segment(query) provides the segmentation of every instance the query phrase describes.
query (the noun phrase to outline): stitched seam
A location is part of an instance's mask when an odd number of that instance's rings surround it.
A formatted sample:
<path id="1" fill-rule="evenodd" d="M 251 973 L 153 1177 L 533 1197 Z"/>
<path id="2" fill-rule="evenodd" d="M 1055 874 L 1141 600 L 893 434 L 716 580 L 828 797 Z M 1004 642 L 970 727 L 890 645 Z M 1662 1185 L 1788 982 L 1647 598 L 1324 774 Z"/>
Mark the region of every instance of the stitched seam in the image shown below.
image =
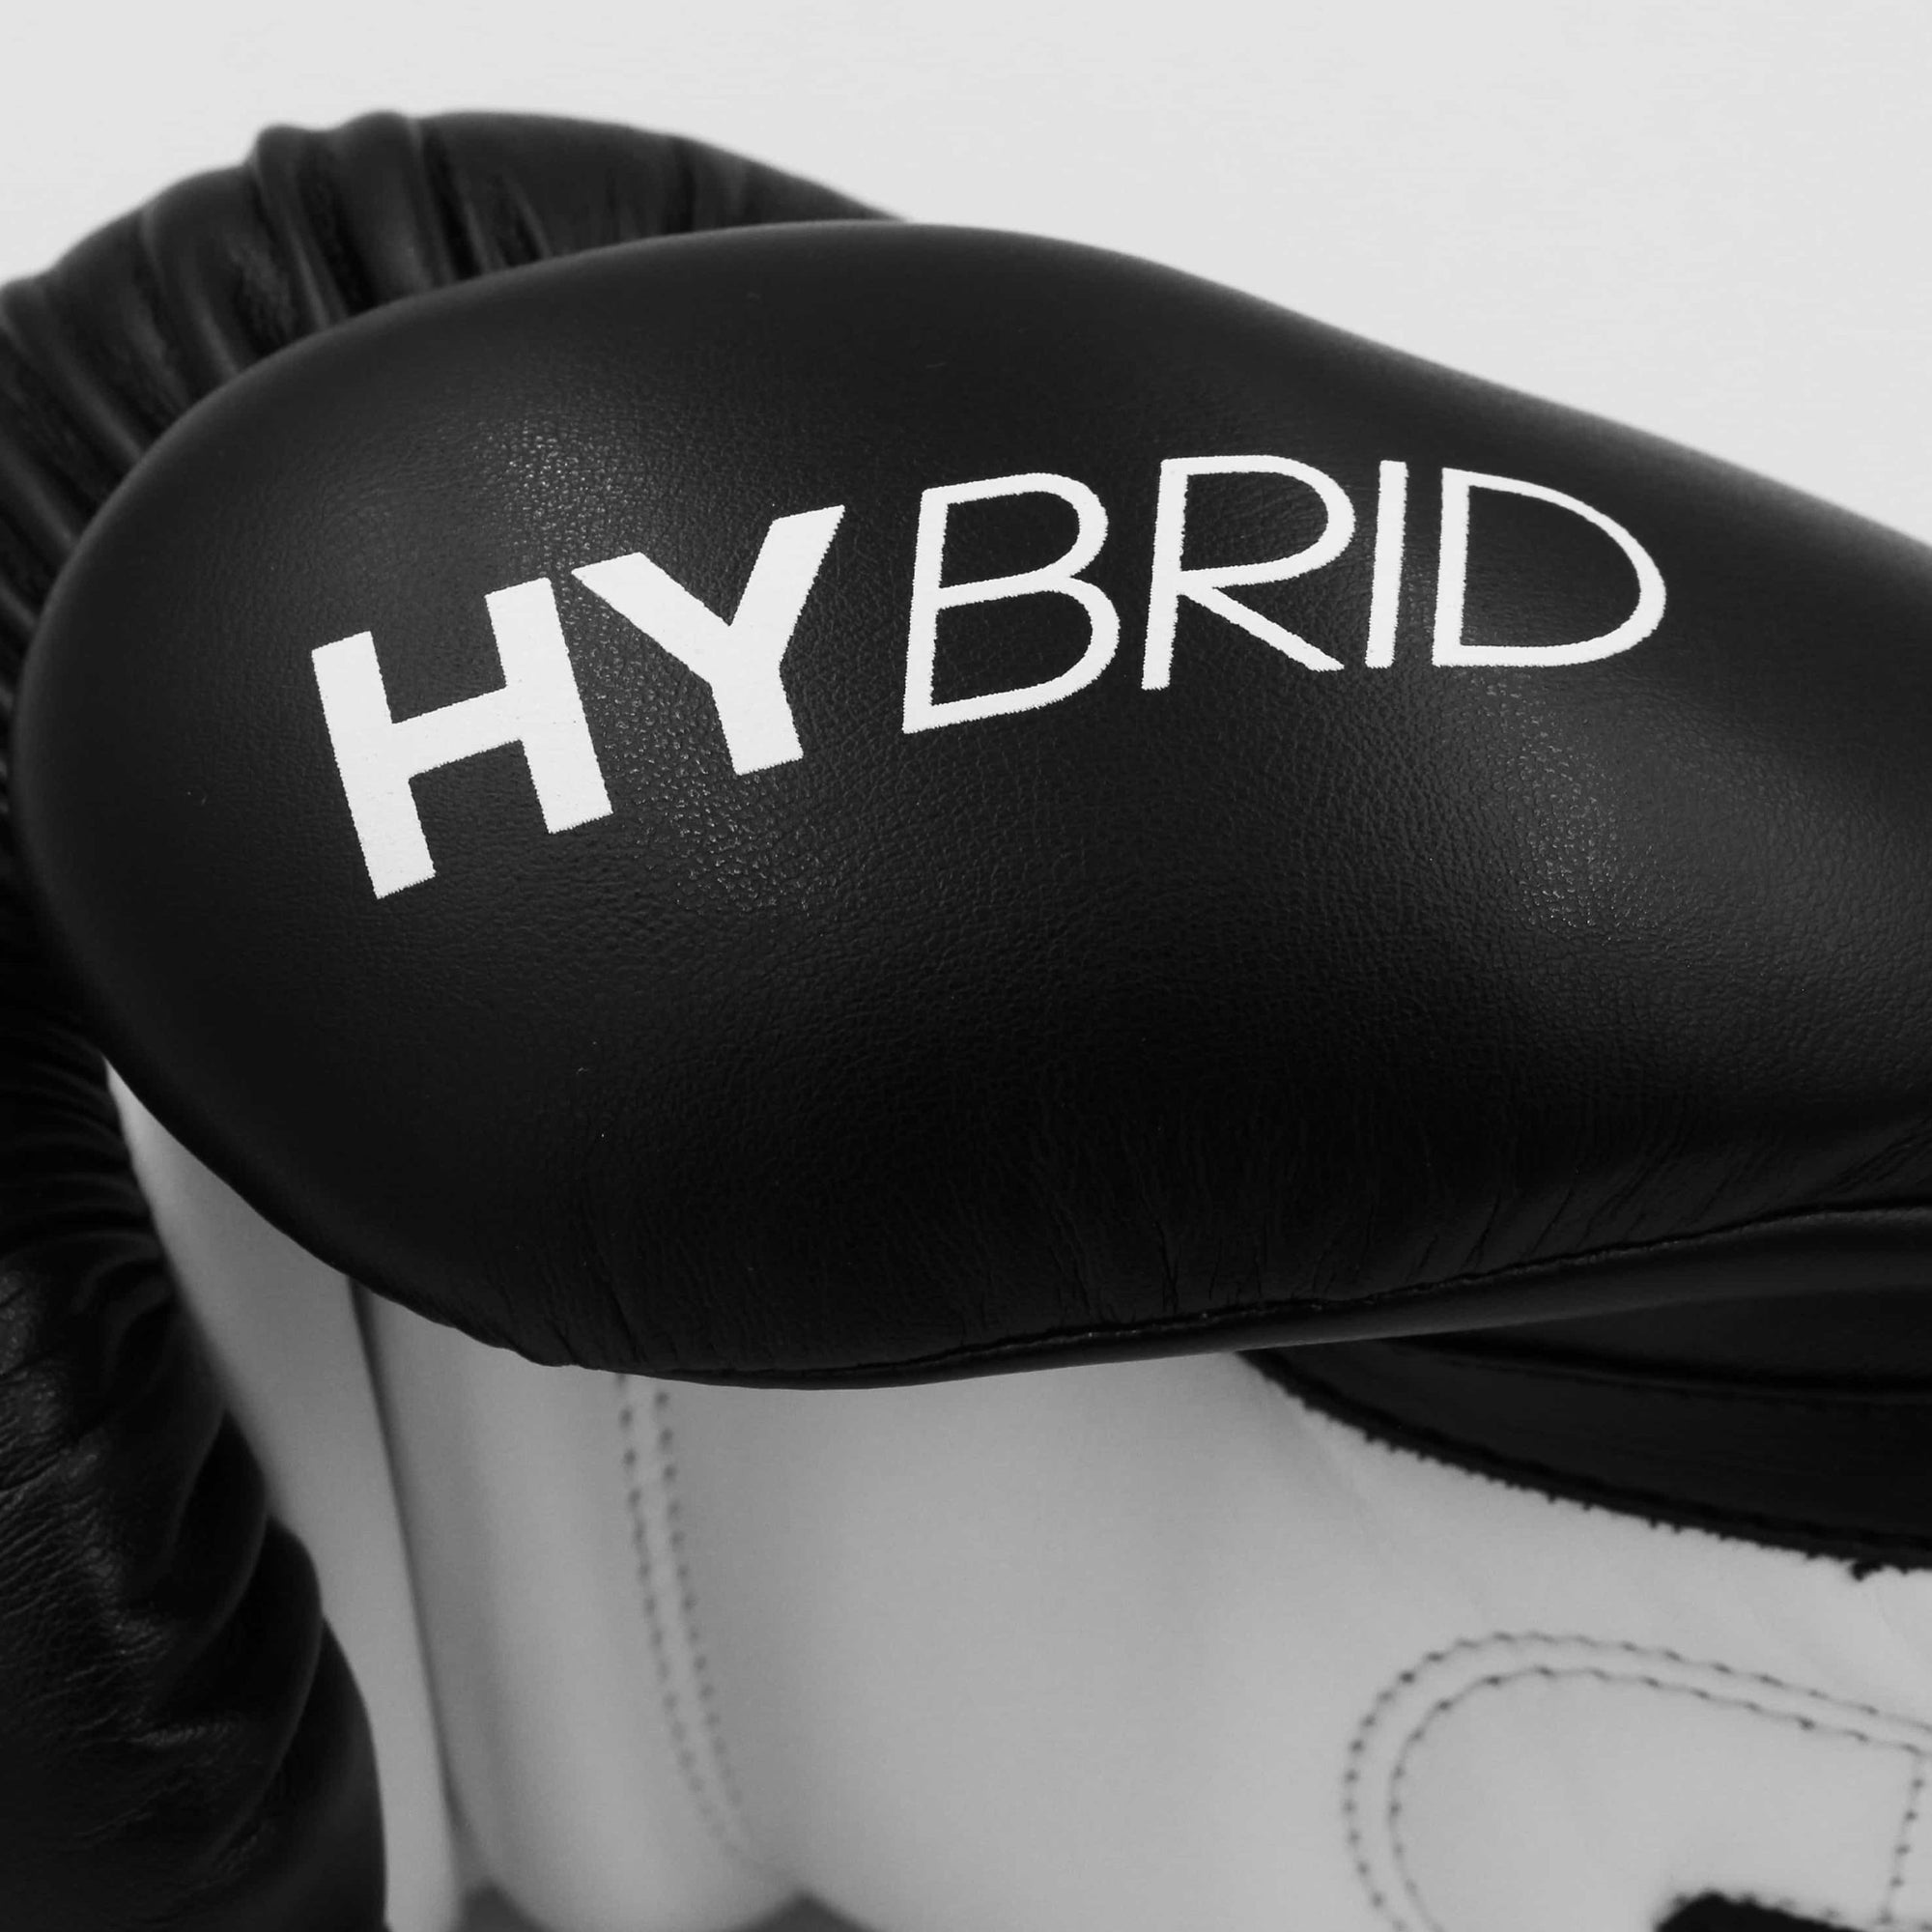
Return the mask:
<path id="1" fill-rule="evenodd" d="M 676 1484 L 677 1469 L 670 1417 L 670 1389 L 660 1385 L 654 1392 L 660 1426 L 658 1438 L 673 1568 L 677 1583 L 678 1609 L 693 1662 L 693 1672 L 705 1737 L 737 1830 L 748 1851 L 751 1845 L 742 1796 L 724 1741 L 722 1719 L 707 1652 L 697 1631 L 695 1589 L 685 1548 L 683 1500 Z"/>
<path id="2" fill-rule="evenodd" d="M 1202 1330 L 1249 1327 L 1279 1317 L 1341 1313 L 1357 1314 L 1427 1303 L 1453 1290 L 1495 1287 L 1562 1269 L 1690 1253 L 1714 1243 L 1785 1229 L 1906 1220 L 1932 1212 L 1932 1200 L 1793 1210 L 1672 1236 L 1612 1244 L 1515 1262 L 1488 1270 L 1465 1270 L 1430 1281 L 1406 1283 L 1356 1296 L 1297 1296 L 1235 1303 L 1124 1324 L 1077 1323 L 1033 1330 L 996 1343 L 977 1342 L 925 1353 L 800 1369 L 775 1375 L 769 1360 L 726 1364 L 714 1361 L 677 1364 L 675 1373 L 691 1379 L 727 1379 L 740 1384 L 801 1387 L 867 1385 L 855 1378 L 928 1373 L 952 1366 L 1027 1355 L 1055 1343 L 1084 1339 L 1112 1346 L 1131 1345 Z"/>
<path id="3" fill-rule="evenodd" d="M 634 1378 L 620 1373 L 615 1376 L 633 1548 L 646 1628 L 658 1683 L 660 1706 L 670 1733 L 674 1755 L 685 1784 L 712 1839 L 732 1862 L 747 1863 L 750 1850 L 733 1828 L 736 1821 L 721 1811 L 702 1776 L 677 1689 L 659 1596 L 658 1572 L 646 1520 Z M 662 1454 L 662 1427 L 654 1433 L 652 1447 Z M 660 1401 L 665 1393 L 660 1387 L 653 1395 Z"/>
<path id="4" fill-rule="evenodd" d="M 1907 1743 L 1872 1737 L 1848 1722 L 1833 1723 L 1772 1708 L 1746 1694 L 1726 1694 L 1645 1673 L 1582 1664 L 1526 1663 L 1513 1670 L 1490 1672 L 1435 1700 L 1409 1728 L 1390 1773 L 1384 1820 L 1398 1873 L 1429 1932 L 1444 1932 L 1424 1905 L 1410 1866 L 1402 1827 L 1402 1788 L 1414 1748 L 1442 1716 L 1478 1690 L 1497 1689 L 1532 1676 L 1550 1681 L 1589 1677 L 1612 1686 L 1636 1684 L 1699 1699 L 1719 1708 L 1747 1709 L 1808 1732 L 1837 1736 L 1874 1749 L 1904 1752 L 1913 1762 L 1913 1778 L 1879 1922 L 1903 1932 L 1926 1922 L 1894 1920 L 1891 1908 L 1903 1881 L 1911 1838 L 1926 1780 L 1927 1753 Z M 1364 1765 L 1370 1743 L 1389 1707 L 1428 1671 L 1467 1651 L 1494 1645 L 1520 1651 L 1532 1646 L 1573 1644 L 1584 1650 L 1670 1663 L 1728 1683 L 1780 1690 L 1805 1699 L 1821 1699 L 1825 1694 L 1766 1673 L 1742 1671 L 1719 1662 L 1691 1659 L 1670 1650 L 1569 1634 L 1494 1631 L 1429 1654 L 1388 1683 L 1357 1728 L 1349 1747 L 1343 1784 L 1343 1803 L 1351 1861 L 1376 1909 L 1392 1924 L 1401 1925 L 1404 1912 L 1378 1886 L 1362 1833 Z M 1829 1700 L 1840 1711 L 1893 1725 L 1900 1719 L 1873 1705 L 1833 1697 Z M 1807 1902 L 1751 1893 L 1750 1901 L 1817 1918 L 1821 1912 Z M 1862 1932 L 1862 1923 L 1827 1911 L 1825 1921 Z M 1676 1894 L 1675 1906 L 1708 1894 Z"/>
<path id="5" fill-rule="evenodd" d="M 1513 1671 L 1493 1673 L 1473 1681 L 1432 1705 L 1406 1737 L 1389 1779 L 1389 1802 L 1386 1819 L 1399 1873 L 1412 1897 L 1421 1895 L 1409 1863 L 1408 1845 L 1403 1832 L 1401 1795 L 1413 1754 L 1431 1729 L 1458 1706 L 1478 1692 L 1505 1688 L 1532 1677 L 1553 1683 L 1568 1679 L 1590 1679 L 1614 1687 L 1641 1684 L 1657 1690 L 1688 1696 L 1719 1709 L 1748 1709 L 1765 1718 L 1807 1732 L 1835 1736 L 1876 1750 L 1906 1750 L 1922 1776 L 1923 1757 L 1905 1747 L 1884 1743 L 1846 1725 L 1834 1725 L 1776 1709 L 1746 1697 L 1726 1698 L 1700 1688 L 1639 1673 L 1623 1674 L 1586 1665 L 1561 1667 L 1545 1664 L 1528 1664 Z M 1797 1690 L 1800 1687 L 1785 1684 L 1779 1688 Z"/>
<path id="6" fill-rule="evenodd" d="M 1586 1650 L 1658 1662 L 1746 1685 L 1785 1691 L 1809 1699 L 1827 1694 L 1769 1673 L 1747 1670 L 1714 1661 L 1695 1659 L 1666 1647 L 1589 1635 L 1578 1632 L 1524 1631 L 1497 1629 L 1476 1636 L 1464 1637 L 1427 1654 L 1393 1679 L 1378 1696 L 1363 1725 L 1365 1729 L 1411 1685 L 1435 1666 L 1449 1662 L 1460 1654 L 1496 1644 L 1520 1647 L 1534 1645 L 1574 1645 Z M 1899 1718 L 1878 1706 L 1832 1694 L 1828 1700 L 1841 1710 L 1887 1724 L 1900 1723 Z M 1630 1682 L 1629 1673 L 1618 1679 Z"/>
<path id="7" fill-rule="evenodd" d="M 1881 1910 L 1881 1921 L 1888 1924 L 1893 1922 L 1893 1906 L 1903 1887 L 1914 1835 L 1926 1784 L 1927 1764 L 1923 1756 L 1916 1758 L 1913 1780 L 1892 1858 L 1892 1868 Z"/>

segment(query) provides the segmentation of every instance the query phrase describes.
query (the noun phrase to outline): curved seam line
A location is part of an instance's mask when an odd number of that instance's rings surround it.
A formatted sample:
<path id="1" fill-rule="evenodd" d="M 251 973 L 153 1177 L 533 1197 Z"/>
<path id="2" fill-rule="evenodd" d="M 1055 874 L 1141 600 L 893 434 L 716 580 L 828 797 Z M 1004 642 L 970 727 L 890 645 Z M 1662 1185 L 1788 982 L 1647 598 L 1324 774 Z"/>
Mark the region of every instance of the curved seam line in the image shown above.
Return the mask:
<path id="1" fill-rule="evenodd" d="M 1352 1863 L 1376 1909 L 1391 1923 L 1399 1923 L 1397 1909 L 1378 1887 L 1364 1844 L 1357 1797 L 1363 1781 L 1362 1759 L 1385 1711 L 1430 1669 L 1466 1652 L 1499 1644 L 1506 1649 L 1573 1644 L 1584 1650 L 1657 1660 L 1742 1684 L 1757 1683 L 1810 1699 L 1823 1694 L 1766 1673 L 1746 1671 L 1706 1660 L 1694 1660 L 1668 1649 L 1570 1634 L 1496 1631 L 1433 1651 L 1398 1674 L 1378 1696 L 1351 1738 L 1343 1783 L 1343 1804 Z M 1488 1673 L 1435 1702 L 1409 1733 L 1390 1776 L 1389 1837 L 1399 1859 L 1399 1873 L 1427 1924 L 1440 1932 L 1401 1858 L 1401 1838 L 1394 1825 L 1401 1807 L 1395 1792 L 1411 1746 L 1441 1712 L 1476 1689 L 1492 1688 L 1526 1677 L 1592 1676 L 1610 1683 L 1653 1682 L 1659 1689 L 1683 1690 L 1716 1704 L 1748 1708 L 1810 1730 L 1829 1731 L 1881 1748 L 1903 1750 L 1915 1763 L 1914 1804 L 1923 1787 L 1928 1754 L 1913 1745 L 1871 1737 L 1845 1725 L 1827 1725 L 1754 1704 L 1750 1699 L 1582 1664 L 1567 1669 L 1530 1664 L 1508 1673 Z M 1898 1719 L 1877 1707 L 1855 1700 L 1825 1698 L 1842 1711 L 1894 1723 Z M 1799 1901 L 1751 1893 L 1754 1902 L 1814 1914 L 1818 1909 Z M 1889 1918 L 1889 1899 L 1896 1893 L 1896 1878 L 1884 1910 L 1885 1922 L 1914 1932 L 1927 1921 L 1894 1921 Z M 1831 1923 L 1851 1926 L 1855 1923 L 1829 1910 L 1826 1915 Z M 1676 1905 L 1708 1894 L 1675 1894 Z M 1908 1833 L 1914 1813 L 1909 1805 L 1904 1829 Z"/>
<path id="2" fill-rule="evenodd" d="M 1916 1757 L 1913 1781 L 1901 1822 L 1899 1835 L 1893 1850 L 1892 1868 L 1881 1907 L 1880 1920 L 1888 1926 L 1895 1923 L 1893 1905 L 1903 1887 L 1916 1826 L 1926 1784 L 1927 1763 L 1923 1754 Z"/>
<path id="3" fill-rule="evenodd" d="M 677 1609 L 689 1650 L 705 1738 L 736 1827 L 748 1855 L 753 1850 L 741 1792 L 724 1740 L 722 1718 L 706 1648 L 697 1632 L 695 1590 L 686 1552 L 683 1525 L 683 1500 L 677 1486 L 677 1467 L 670 1418 L 670 1389 L 660 1384 L 654 1392 L 660 1426 L 658 1440 L 669 1540 L 677 1587 Z"/>
<path id="4" fill-rule="evenodd" d="M 1301 1296 L 1230 1305 L 1112 1325 L 1093 1322 L 1039 1329 L 995 1342 L 971 1343 L 931 1352 L 782 1372 L 810 1378 L 772 1383 L 769 1363 L 679 1363 L 675 1373 L 691 1378 L 730 1378 L 751 1385 L 799 1387 L 854 1385 L 851 1377 L 905 1373 L 1033 1352 L 1045 1345 L 1086 1337 L 1118 1346 L 1203 1329 L 1246 1327 L 1281 1316 L 1367 1313 L 1423 1303 L 1445 1293 L 1471 1288 L 1506 1287 L 1521 1278 L 1624 1260 L 1694 1253 L 1702 1247 L 1799 1223 L 1868 1222 L 1876 1218 L 1900 1219 L 1932 1211 L 1932 1202 L 1907 1202 L 1875 1207 L 1796 1211 L 1658 1239 L 1610 1245 L 1514 1263 L 1487 1271 L 1466 1271 L 1425 1282 L 1405 1284 L 1359 1297 Z"/>
<path id="5" fill-rule="evenodd" d="M 1923 1777 L 1924 1754 L 1911 1747 L 1875 1738 L 1845 1723 L 1834 1724 L 1777 1710 L 1745 1696 L 1724 1696 L 1711 1690 L 1635 1673 L 1617 1673 L 1602 1666 L 1527 1664 L 1514 1670 L 1488 1674 L 1436 1700 L 1418 1719 L 1406 1738 L 1389 1776 L 1386 1820 L 1400 1878 L 1419 1905 L 1422 1895 L 1409 1865 L 1407 1847 L 1401 1827 L 1401 1792 L 1413 1753 L 1429 1730 L 1457 1706 L 1479 1691 L 1499 1690 L 1534 1677 L 1549 1682 L 1579 1678 L 1593 1679 L 1613 1688 L 1640 1684 L 1661 1691 L 1688 1696 L 1719 1709 L 1749 1710 L 1764 1718 L 1810 1732 L 1833 1736 L 1877 1750 L 1904 1751 L 1914 1762 L 1916 1776 Z M 1802 1687 L 1772 1678 L 1765 1680 L 1801 1695 L 1811 1694 Z M 1441 1930 L 1425 1907 L 1422 1915 L 1435 1932 Z M 1502 1634 L 1496 1634 L 1506 1643 L 1519 1640 Z"/>
<path id="6" fill-rule="evenodd" d="M 634 1554 L 643 1614 L 658 1685 L 660 1706 L 670 1734 L 673 1752 L 686 1788 L 715 1844 L 735 1863 L 753 1861 L 753 1855 L 733 1826 L 743 1823 L 721 1811 L 702 1776 L 677 1687 L 659 1594 L 657 1574 L 644 1500 L 633 1378 L 619 1371 L 613 1378 L 619 1400 L 619 1419 L 623 1441 L 623 1461 Z M 662 1431 L 654 1432 L 652 1451 L 662 1459 Z"/>

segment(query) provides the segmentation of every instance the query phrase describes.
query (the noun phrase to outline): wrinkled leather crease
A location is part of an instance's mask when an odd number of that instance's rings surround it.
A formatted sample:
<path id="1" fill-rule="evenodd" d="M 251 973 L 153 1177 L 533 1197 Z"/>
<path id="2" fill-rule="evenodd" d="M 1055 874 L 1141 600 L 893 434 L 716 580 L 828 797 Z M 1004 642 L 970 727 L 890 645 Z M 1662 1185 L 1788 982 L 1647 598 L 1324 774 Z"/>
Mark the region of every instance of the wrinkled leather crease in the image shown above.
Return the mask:
<path id="1" fill-rule="evenodd" d="M 313 1563 L 268 1512 L 259 1466 L 223 1408 L 133 1180 L 99 1056 L 43 952 L 24 901 L 9 825 L 0 835 L 0 1893 L 12 1932 L 165 1926 L 186 1932 L 365 1932 L 382 1924 L 384 1877 L 375 1765 L 363 1703 L 320 1607 Z M 0 698 L 10 722 L 22 663 L 51 586 L 91 518 L 156 440 L 210 391 L 268 355 L 358 313 L 465 279 L 584 249 L 696 229 L 871 214 L 838 195 L 688 141 L 584 124 L 474 114 L 415 123 L 384 114 L 321 135 L 281 128 L 264 136 L 245 166 L 190 180 L 85 241 L 45 274 L 0 289 Z"/>

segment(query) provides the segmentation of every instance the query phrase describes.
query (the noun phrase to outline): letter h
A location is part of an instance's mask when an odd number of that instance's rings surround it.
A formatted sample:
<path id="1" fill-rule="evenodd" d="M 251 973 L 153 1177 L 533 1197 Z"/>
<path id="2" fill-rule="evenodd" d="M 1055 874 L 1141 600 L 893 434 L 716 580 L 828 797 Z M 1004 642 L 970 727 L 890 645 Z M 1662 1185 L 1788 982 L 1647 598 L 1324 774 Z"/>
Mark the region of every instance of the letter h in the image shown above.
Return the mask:
<path id="1" fill-rule="evenodd" d="M 344 792 L 377 898 L 430 879 L 436 874 L 410 784 L 415 777 L 486 751 L 521 743 L 547 830 L 554 834 L 609 814 L 611 810 L 588 730 L 550 582 L 541 578 L 490 594 L 486 602 L 505 682 L 499 689 L 399 721 L 390 712 L 372 634 L 361 633 L 314 649 L 313 668 Z"/>

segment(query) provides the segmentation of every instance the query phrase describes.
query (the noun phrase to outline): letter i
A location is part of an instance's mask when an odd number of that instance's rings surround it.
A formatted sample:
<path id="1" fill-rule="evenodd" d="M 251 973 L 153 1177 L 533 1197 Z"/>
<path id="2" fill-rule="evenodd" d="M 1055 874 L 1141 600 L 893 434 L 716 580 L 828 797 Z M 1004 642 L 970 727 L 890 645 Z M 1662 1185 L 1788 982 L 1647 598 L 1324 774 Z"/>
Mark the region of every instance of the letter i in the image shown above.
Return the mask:
<path id="1" fill-rule="evenodd" d="M 1369 631 L 1364 665 L 1369 668 L 1392 667 L 1401 589 L 1406 517 L 1407 471 L 1406 463 L 1384 460 L 1380 465 L 1374 554 Z"/>

